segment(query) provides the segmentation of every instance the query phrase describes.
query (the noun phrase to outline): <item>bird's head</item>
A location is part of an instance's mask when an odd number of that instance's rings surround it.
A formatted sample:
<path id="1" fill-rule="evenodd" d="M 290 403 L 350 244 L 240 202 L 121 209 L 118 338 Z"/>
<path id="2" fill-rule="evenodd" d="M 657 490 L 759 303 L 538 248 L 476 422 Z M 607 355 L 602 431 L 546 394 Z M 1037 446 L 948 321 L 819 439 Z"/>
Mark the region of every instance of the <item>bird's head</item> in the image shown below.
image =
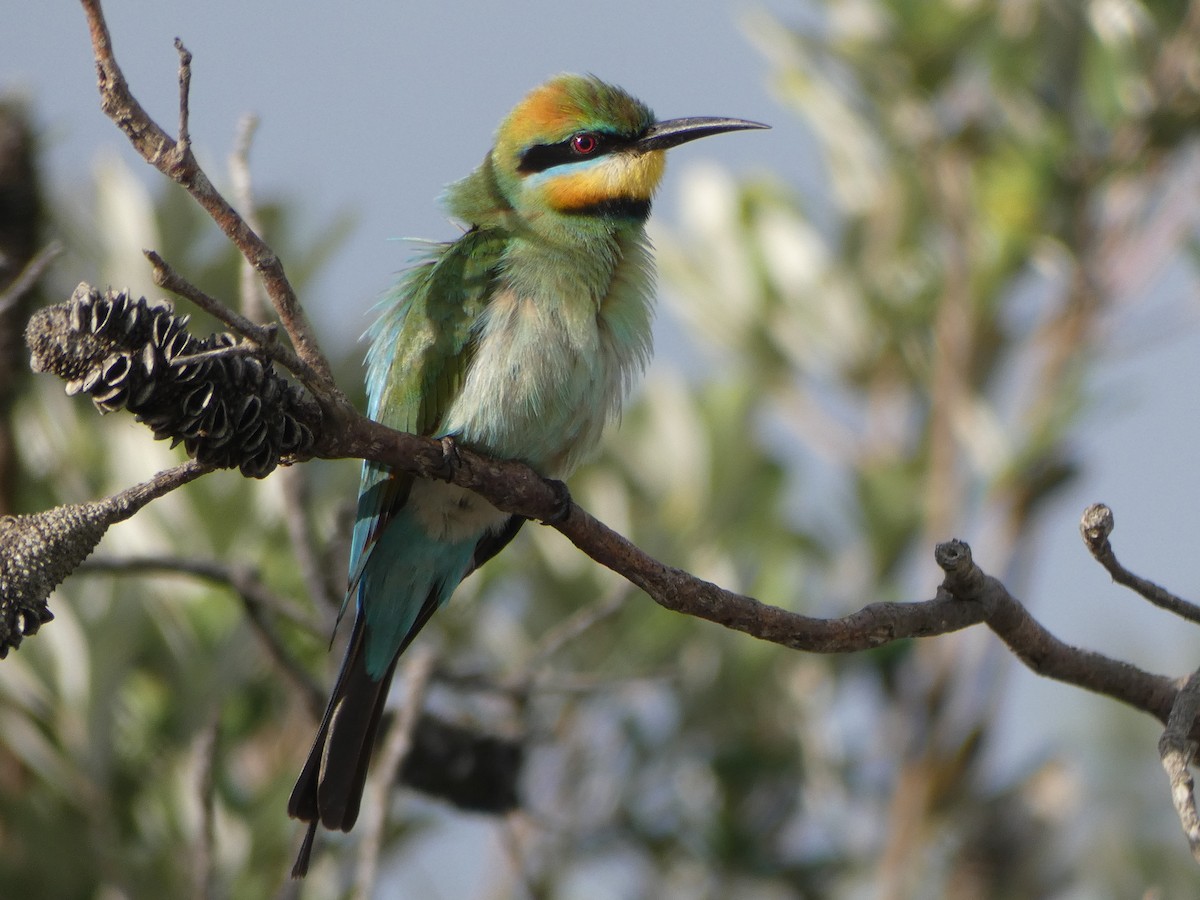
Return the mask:
<path id="1" fill-rule="evenodd" d="M 589 231 L 596 226 L 643 222 L 649 214 L 651 201 L 664 171 L 666 149 L 698 138 L 729 131 L 768 127 L 754 122 L 723 118 L 688 118 L 657 121 L 649 108 L 631 95 L 592 76 L 560 75 L 534 89 L 509 113 L 498 130 L 493 150 L 476 177 L 487 172 L 497 199 L 535 229 Z"/>

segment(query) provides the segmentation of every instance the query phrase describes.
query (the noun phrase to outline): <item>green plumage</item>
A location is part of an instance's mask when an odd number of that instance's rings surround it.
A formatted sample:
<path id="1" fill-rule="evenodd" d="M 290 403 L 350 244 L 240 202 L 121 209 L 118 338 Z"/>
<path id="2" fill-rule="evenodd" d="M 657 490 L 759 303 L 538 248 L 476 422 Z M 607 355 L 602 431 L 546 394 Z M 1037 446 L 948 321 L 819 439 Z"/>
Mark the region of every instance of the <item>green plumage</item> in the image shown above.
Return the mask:
<path id="1" fill-rule="evenodd" d="M 453 243 L 441 245 L 431 251 L 427 260 L 410 269 L 392 293 L 370 335 L 372 343 L 368 356 L 369 414 L 384 425 L 412 433 L 431 434 L 460 388 L 471 358 L 471 334 L 494 292 L 507 239 L 503 231 L 475 229 Z"/>
<path id="2" fill-rule="evenodd" d="M 693 119 L 656 123 L 649 109 L 623 91 L 591 77 L 560 76 L 530 93 L 502 124 L 493 148 L 476 172 L 449 188 L 446 205 L 469 229 L 455 242 L 438 246 L 400 280 L 372 329 L 367 378 L 370 416 L 398 430 L 453 439 L 485 454 L 524 461 L 546 476 L 566 478 L 593 449 L 651 354 L 653 267 L 643 228 L 667 148 L 697 136 L 749 126 L 736 120 Z M 311 823 L 293 874 L 305 873 L 317 823 L 347 831 L 356 819 L 370 755 L 398 656 L 465 575 L 494 555 L 515 535 L 523 520 L 500 512 L 480 497 L 450 484 L 422 480 L 370 463 L 364 465 L 351 553 L 347 601 L 356 600 L 354 630 L 328 710 L 289 803 L 289 814 Z"/>

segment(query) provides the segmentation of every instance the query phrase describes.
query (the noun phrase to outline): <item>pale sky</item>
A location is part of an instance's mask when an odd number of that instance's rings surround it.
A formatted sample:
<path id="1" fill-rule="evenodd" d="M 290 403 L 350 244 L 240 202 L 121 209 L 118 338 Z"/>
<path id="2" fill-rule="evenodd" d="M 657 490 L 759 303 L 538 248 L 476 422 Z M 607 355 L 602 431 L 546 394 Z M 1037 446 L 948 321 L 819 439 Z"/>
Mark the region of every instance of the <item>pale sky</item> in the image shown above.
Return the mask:
<path id="1" fill-rule="evenodd" d="M 340 339 L 355 337 L 365 328 L 364 312 L 408 259 L 413 249 L 396 238 L 448 239 L 457 233 L 436 202 L 443 188 L 479 164 L 502 117 L 529 89 L 559 71 L 590 72 L 624 87 L 650 105 L 662 117 L 724 114 L 780 124 L 772 140 L 739 147 L 718 140 L 672 155 L 673 168 L 689 160 L 716 159 L 742 170 L 794 164 L 803 126 L 783 113 L 765 89 L 766 63 L 739 29 L 740 5 L 622 0 L 592 6 L 541 0 L 519 4 L 366 2 L 342 5 L 235 2 L 105 3 L 117 58 L 135 94 L 164 129 L 175 132 L 177 35 L 194 55 L 191 94 L 191 134 L 197 154 L 220 186 L 240 116 L 249 112 L 262 118 L 251 156 L 252 173 L 260 195 L 304 195 L 310 233 L 342 210 L 353 210 L 359 226 L 305 303 L 316 320 Z M 117 151 L 151 185 L 160 177 L 139 161 L 123 137 L 99 110 L 85 20 L 79 5 L 63 0 L 51 15 L 32 16 L 0 33 L 0 87 L 27 94 L 46 138 L 51 185 L 60 193 L 85 184 L 89 168 L 100 150 Z M 669 177 L 659 205 L 667 214 L 676 205 Z"/>

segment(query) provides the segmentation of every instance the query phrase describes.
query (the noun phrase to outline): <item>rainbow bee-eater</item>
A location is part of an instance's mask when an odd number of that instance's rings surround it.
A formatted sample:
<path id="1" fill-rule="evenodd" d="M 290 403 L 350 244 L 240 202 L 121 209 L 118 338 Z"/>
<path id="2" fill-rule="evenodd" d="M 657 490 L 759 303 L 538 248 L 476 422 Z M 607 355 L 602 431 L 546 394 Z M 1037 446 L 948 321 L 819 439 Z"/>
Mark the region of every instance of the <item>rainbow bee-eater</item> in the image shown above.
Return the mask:
<path id="1" fill-rule="evenodd" d="M 409 270 L 382 305 L 367 357 L 368 415 L 397 430 L 443 438 L 493 457 L 521 460 L 546 477 L 565 478 L 589 455 L 651 355 L 653 262 L 644 229 L 668 149 L 700 137 L 767 126 L 734 118 L 687 118 L 658 121 L 643 102 L 593 77 L 560 75 L 532 91 L 507 115 L 483 164 L 447 190 L 446 207 L 468 230 Z M 316 825 L 347 831 L 356 820 L 373 745 L 398 657 L 464 578 L 512 540 L 524 520 L 500 511 L 467 489 L 366 462 L 351 545 L 347 599 L 355 601 L 355 621 L 341 670 L 306 764 L 290 797 L 289 815 L 311 823 L 293 874 L 305 874 Z"/>

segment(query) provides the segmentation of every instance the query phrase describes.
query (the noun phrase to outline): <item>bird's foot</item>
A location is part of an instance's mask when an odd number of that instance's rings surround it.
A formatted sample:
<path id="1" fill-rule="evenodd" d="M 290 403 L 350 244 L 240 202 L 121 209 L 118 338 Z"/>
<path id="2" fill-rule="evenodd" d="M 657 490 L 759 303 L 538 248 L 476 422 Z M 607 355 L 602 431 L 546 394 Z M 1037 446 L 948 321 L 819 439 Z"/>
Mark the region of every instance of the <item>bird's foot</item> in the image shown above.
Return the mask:
<path id="1" fill-rule="evenodd" d="M 542 524 L 553 526 L 560 524 L 566 520 L 570 514 L 573 505 L 573 501 L 568 488 L 563 481 L 552 479 L 546 479 L 555 494 L 554 511 L 548 516 L 541 519 Z"/>
<path id="2" fill-rule="evenodd" d="M 454 472 L 461 463 L 461 457 L 456 439 L 451 434 L 440 438 L 442 458 L 440 466 L 434 476 L 449 482 L 453 479 Z"/>

